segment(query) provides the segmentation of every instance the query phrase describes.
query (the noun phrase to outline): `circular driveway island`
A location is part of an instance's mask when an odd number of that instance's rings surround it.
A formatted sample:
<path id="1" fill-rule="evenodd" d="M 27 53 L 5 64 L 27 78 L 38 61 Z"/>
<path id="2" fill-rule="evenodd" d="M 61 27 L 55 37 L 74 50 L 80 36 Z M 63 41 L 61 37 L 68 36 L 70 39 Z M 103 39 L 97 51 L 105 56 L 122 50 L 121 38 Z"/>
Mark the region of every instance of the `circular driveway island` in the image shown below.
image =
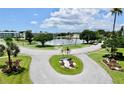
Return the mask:
<path id="1" fill-rule="evenodd" d="M 36 84 L 111 84 L 112 82 L 112 80 L 108 73 L 93 60 L 87 56 L 87 53 L 93 51 L 99 50 L 101 48 L 101 44 L 97 44 L 99 45 L 93 45 L 89 47 L 79 49 L 75 49 L 71 51 L 71 55 L 72 53 L 75 57 L 76 56 L 82 60 L 83 64 L 83 70 L 80 74 L 74 75 L 65 75 L 58 73 L 51 67 L 49 63 L 49 59 L 51 56 L 59 54 L 60 51 L 56 50 L 43 50 L 33 49 L 25 48 L 21 47 L 21 53 L 27 54 L 31 56 L 32 58 L 32 62 L 30 66 L 30 77 L 33 83 Z"/>
<path id="2" fill-rule="evenodd" d="M 49 62 L 52 67 L 56 72 L 66 75 L 75 75 L 81 73 L 83 69 L 83 63 L 78 57 L 71 55 L 54 55 L 50 58 Z"/>

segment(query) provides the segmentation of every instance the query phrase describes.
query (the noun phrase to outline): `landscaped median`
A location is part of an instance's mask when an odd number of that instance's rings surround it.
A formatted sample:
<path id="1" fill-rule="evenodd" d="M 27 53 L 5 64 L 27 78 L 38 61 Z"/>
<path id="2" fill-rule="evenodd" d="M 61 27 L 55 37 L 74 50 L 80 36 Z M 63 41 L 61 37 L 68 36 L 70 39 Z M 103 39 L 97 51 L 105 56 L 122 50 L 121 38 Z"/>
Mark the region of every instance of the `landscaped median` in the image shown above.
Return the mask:
<path id="1" fill-rule="evenodd" d="M 104 58 L 103 57 L 105 54 L 109 54 L 108 53 L 105 49 L 101 49 L 101 50 L 94 52 L 89 53 L 89 56 L 94 60 L 101 66 L 105 69 L 112 78 L 113 79 L 113 83 L 120 84 L 124 84 L 124 72 L 116 71 L 115 70 L 111 70 L 103 61 Z M 118 62 L 122 67 L 123 69 L 124 67 L 124 60 L 118 60 Z M 124 48 L 118 48 L 118 52 L 120 52 L 124 53 Z"/>
<path id="2" fill-rule="evenodd" d="M 50 61 L 50 65 L 51 65 L 53 69 L 59 73 L 67 75 L 73 75 L 81 73 L 83 69 L 83 64 L 81 60 L 75 56 L 71 55 L 55 55 L 51 57 L 49 61 Z M 73 62 L 75 65 L 71 67 L 74 67 L 72 68 L 67 68 L 67 64 L 66 66 L 63 64 L 59 62 L 63 59 L 64 59 L 67 61 L 65 62 L 69 62 L 65 59 L 70 59 L 72 63 Z"/>
<path id="3" fill-rule="evenodd" d="M 20 63 L 21 67 L 25 68 L 23 69 L 25 70 L 20 73 L 16 74 L 7 75 L 1 71 L 1 68 L 0 71 L 0 84 L 31 84 L 32 82 L 30 79 L 29 73 L 29 69 L 31 61 L 31 57 L 29 56 L 24 55 L 20 55 L 17 57 L 12 57 L 12 60 L 17 60 L 17 59 L 21 60 Z M 7 61 L 7 57 L 3 57 L 1 58 L 0 59 L 0 67 L 4 66 L 6 61 Z"/>

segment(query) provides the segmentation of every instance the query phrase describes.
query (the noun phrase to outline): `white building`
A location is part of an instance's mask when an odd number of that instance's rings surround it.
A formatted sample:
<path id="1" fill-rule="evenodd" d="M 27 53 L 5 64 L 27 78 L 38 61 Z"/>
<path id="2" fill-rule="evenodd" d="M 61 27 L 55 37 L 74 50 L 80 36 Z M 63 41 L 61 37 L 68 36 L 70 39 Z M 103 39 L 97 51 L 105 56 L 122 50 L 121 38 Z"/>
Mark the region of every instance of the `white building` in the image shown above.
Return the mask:
<path id="1" fill-rule="evenodd" d="M 0 31 L 0 38 L 11 37 L 16 37 L 20 34 L 18 32 L 12 31 Z"/>
<path id="2" fill-rule="evenodd" d="M 25 31 L 15 32 L 17 31 L 0 31 L 0 38 L 10 37 L 14 38 L 18 37 L 21 38 L 25 38 Z"/>
<path id="3" fill-rule="evenodd" d="M 80 34 L 73 34 L 73 38 L 75 39 L 79 39 L 80 38 Z"/>
<path id="4" fill-rule="evenodd" d="M 19 33 L 19 37 L 25 39 L 26 35 L 25 36 L 25 31 L 20 31 Z"/>

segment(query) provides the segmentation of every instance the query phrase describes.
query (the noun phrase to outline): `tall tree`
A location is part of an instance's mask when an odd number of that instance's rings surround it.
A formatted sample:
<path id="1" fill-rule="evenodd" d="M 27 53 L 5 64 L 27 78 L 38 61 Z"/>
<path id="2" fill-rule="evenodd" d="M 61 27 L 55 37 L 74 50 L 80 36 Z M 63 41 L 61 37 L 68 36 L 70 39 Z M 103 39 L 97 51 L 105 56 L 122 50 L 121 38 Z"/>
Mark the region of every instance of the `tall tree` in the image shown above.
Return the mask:
<path id="1" fill-rule="evenodd" d="M 89 43 L 94 43 L 94 41 L 98 39 L 98 36 L 96 32 L 88 30 L 84 30 L 80 35 L 80 39 L 82 39 L 86 41 L 87 43 L 91 42 Z"/>
<path id="2" fill-rule="evenodd" d="M 113 8 L 111 11 L 112 15 L 114 15 L 114 19 L 113 28 L 113 37 L 115 33 L 115 27 L 117 15 L 119 16 L 120 14 L 121 16 L 123 12 L 121 8 Z"/>
<path id="3" fill-rule="evenodd" d="M 41 43 L 43 47 L 44 45 L 46 44 L 44 43 L 53 39 L 53 34 L 47 33 L 41 33 L 37 35 L 34 37 L 35 42 L 36 41 L 42 42 Z"/>
<path id="4" fill-rule="evenodd" d="M 113 29 L 112 37 L 112 41 L 116 43 L 115 41 L 116 41 L 115 29 L 116 25 L 115 27 L 117 16 L 122 15 L 123 12 L 121 8 L 113 8 L 111 11 L 112 15 L 114 15 Z M 116 50 L 117 46 L 116 45 L 112 43 L 111 50 L 112 55 L 115 54 L 116 51 L 113 50 Z"/>
<path id="5" fill-rule="evenodd" d="M 112 36 L 113 37 L 107 38 L 108 39 L 104 42 L 104 46 L 105 44 L 106 46 L 111 48 L 111 56 L 114 57 L 117 50 L 117 48 L 120 44 L 120 38 L 119 40 L 116 33 L 115 35 L 115 29 L 116 25 L 115 27 L 117 16 L 121 15 L 123 12 L 121 8 L 113 8 L 111 11 L 112 15 L 114 15 L 113 29 Z"/>
<path id="6" fill-rule="evenodd" d="M 25 36 L 25 39 L 28 40 L 29 44 L 31 44 L 33 36 L 32 31 L 31 30 L 27 30 L 25 34 L 26 38 Z"/>

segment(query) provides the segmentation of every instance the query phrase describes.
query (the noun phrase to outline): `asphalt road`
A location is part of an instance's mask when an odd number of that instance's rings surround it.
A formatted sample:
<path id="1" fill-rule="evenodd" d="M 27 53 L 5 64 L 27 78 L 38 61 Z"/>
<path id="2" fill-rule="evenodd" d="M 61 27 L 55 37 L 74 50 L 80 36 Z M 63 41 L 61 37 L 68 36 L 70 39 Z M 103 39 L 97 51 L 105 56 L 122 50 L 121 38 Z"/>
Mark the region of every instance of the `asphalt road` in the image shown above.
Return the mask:
<path id="1" fill-rule="evenodd" d="M 23 53 L 31 56 L 32 57 L 32 61 L 30 67 L 30 77 L 33 83 L 36 84 L 110 84 L 112 83 L 112 79 L 111 78 L 105 70 L 101 67 L 93 60 L 87 56 L 87 53 L 93 51 L 99 50 L 101 48 L 101 44 L 97 44 L 99 45 L 93 45 L 89 47 L 78 49 L 72 50 L 71 53 L 72 54 L 80 58 L 82 61 L 84 65 L 84 69 L 83 69 L 82 73 L 81 73 L 77 75 L 63 75 L 58 73 L 51 67 L 49 63 L 49 59 L 52 55 L 59 54 L 60 51 L 58 50 L 41 50 L 25 48 L 21 47 L 21 53 Z"/>

